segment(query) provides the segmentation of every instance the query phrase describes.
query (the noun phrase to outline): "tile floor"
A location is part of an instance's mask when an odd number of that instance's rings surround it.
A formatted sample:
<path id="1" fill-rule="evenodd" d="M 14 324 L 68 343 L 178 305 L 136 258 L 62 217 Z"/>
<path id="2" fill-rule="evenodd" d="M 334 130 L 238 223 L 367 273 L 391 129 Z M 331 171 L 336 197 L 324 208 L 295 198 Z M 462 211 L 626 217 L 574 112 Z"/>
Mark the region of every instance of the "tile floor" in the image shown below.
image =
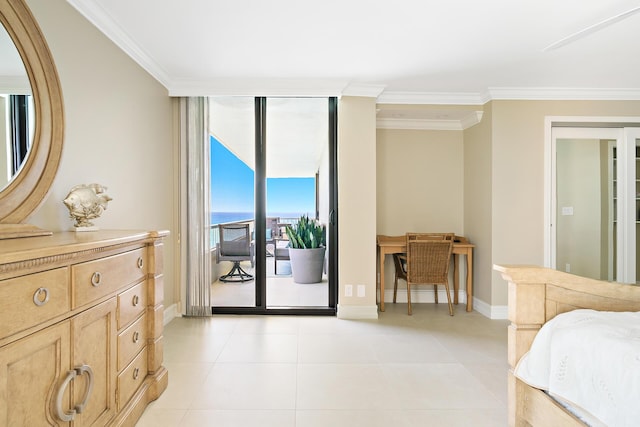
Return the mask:
<path id="1" fill-rule="evenodd" d="M 192 426 L 240 427 L 250 426 L 305 427 L 382 427 L 437 426 L 456 427 L 499 427 L 507 425 L 506 348 L 507 320 L 489 320 L 477 312 L 468 313 L 459 305 L 453 318 L 448 316 L 446 304 L 414 304 L 413 316 L 406 315 L 406 304 L 388 304 L 377 320 L 343 320 L 331 317 L 247 316 L 216 316 L 206 319 L 176 318 L 165 327 L 165 365 L 169 371 L 169 387 L 158 400 L 151 403 L 138 423 L 137 427 Z"/>
<path id="2" fill-rule="evenodd" d="M 328 282 L 326 276 L 320 283 L 308 284 L 294 284 L 292 276 L 279 276 L 277 277 L 267 277 L 266 281 L 267 291 L 267 307 L 311 307 L 315 306 L 324 307 L 328 306 Z M 211 291 L 211 301 L 215 307 L 255 307 L 255 280 L 243 283 L 225 283 L 217 281 L 212 284 Z"/>
<path id="3" fill-rule="evenodd" d="M 268 258 L 266 264 L 267 307 L 326 307 L 328 303 L 328 279 L 324 274 L 321 283 L 309 284 L 295 284 L 291 275 L 290 261 L 278 260 L 278 275 L 274 275 L 273 258 Z M 255 280 L 238 283 L 223 283 L 218 280 L 212 283 L 211 292 L 212 304 L 217 307 L 255 307 Z M 247 273 L 254 274 L 254 270 L 247 261 L 242 266 Z"/>

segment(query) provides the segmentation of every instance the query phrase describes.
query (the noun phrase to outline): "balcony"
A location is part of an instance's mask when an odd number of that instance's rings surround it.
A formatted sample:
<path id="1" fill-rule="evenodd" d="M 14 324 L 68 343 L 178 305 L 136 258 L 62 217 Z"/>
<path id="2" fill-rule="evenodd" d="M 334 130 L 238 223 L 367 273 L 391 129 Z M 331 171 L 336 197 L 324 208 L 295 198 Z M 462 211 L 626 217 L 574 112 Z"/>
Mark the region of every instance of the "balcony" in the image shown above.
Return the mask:
<path id="1" fill-rule="evenodd" d="M 311 284 L 302 284 L 294 283 L 291 273 L 290 261 L 285 259 L 275 259 L 274 254 L 278 239 L 271 243 L 267 243 L 266 274 L 267 296 L 267 306 L 271 308 L 276 307 L 326 307 L 328 303 L 327 275 L 323 275 L 322 282 Z M 212 224 L 210 230 L 210 237 L 212 252 L 212 302 L 214 307 L 255 307 L 255 280 L 238 283 L 220 282 L 219 277 L 231 270 L 232 262 L 215 263 L 215 257 L 216 246 L 219 242 L 219 224 Z M 255 220 L 244 220 L 228 222 L 222 224 L 249 224 L 253 236 Z M 295 224 L 299 218 L 290 217 L 286 218 L 279 218 L 278 222 L 282 227 L 286 224 Z M 255 276 L 255 271 L 249 260 L 241 263 L 242 269 Z M 276 261 L 278 263 L 276 275 Z"/>

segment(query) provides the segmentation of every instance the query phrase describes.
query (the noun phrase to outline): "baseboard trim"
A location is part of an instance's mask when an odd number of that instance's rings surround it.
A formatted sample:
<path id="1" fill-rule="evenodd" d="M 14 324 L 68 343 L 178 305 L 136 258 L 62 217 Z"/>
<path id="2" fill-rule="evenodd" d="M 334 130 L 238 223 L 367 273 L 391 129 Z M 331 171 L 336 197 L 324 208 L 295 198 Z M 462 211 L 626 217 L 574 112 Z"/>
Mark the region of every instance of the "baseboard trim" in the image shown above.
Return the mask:
<path id="1" fill-rule="evenodd" d="M 473 302 L 474 309 L 486 317 L 493 319 L 508 319 L 508 306 L 494 306 L 490 305 L 485 302 L 474 297 Z"/>
<path id="2" fill-rule="evenodd" d="M 508 306 L 492 306 L 474 297 L 473 300 L 473 309 L 477 311 L 481 314 L 491 319 L 508 319 Z M 412 303 L 435 303 L 435 293 L 433 289 L 412 289 Z M 397 303 L 407 303 L 407 297 L 406 290 L 399 289 L 397 295 Z M 445 289 L 438 287 L 438 299 L 440 303 L 446 303 L 447 299 Z M 459 305 L 466 305 L 467 299 L 465 290 L 459 290 L 458 295 Z M 393 302 L 393 289 L 389 290 L 385 290 L 385 304 Z"/>
<path id="3" fill-rule="evenodd" d="M 177 304 L 172 304 L 171 306 L 167 307 L 164 309 L 163 318 L 163 325 L 165 326 L 172 320 L 177 317 L 181 317 L 180 313 L 179 313 L 177 308 Z"/>
<path id="4" fill-rule="evenodd" d="M 343 319 L 378 319 L 378 306 L 362 306 L 342 305 L 338 304 L 337 317 Z M 473 300 L 473 309 L 488 318 L 493 319 L 508 319 L 508 306 L 492 306 L 474 297 Z M 412 303 L 435 303 L 434 290 L 417 290 L 412 292 Z M 165 326 L 172 320 L 177 317 L 182 317 L 178 310 L 177 304 L 173 304 L 165 309 L 163 315 L 163 323 Z M 397 302 L 402 303 L 407 303 L 406 291 L 398 291 Z M 463 291 L 459 291 L 459 304 L 463 305 L 466 304 L 466 293 Z M 385 303 L 391 303 L 393 300 L 393 291 L 385 292 Z M 441 303 L 446 303 L 446 295 L 444 290 L 438 292 L 438 298 Z"/>
<path id="5" fill-rule="evenodd" d="M 343 305 L 338 304 L 337 317 L 341 319 L 350 319 L 354 320 L 359 319 L 378 319 L 378 309 L 377 305 L 369 306 L 365 306 Z"/>
<path id="6" fill-rule="evenodd" d="M 416 289 L 412 288 L 411 294 L 412 298 L 412 303 L 435 303 L 435 293 L 433 289 Z M 397 293 L 397 303 L 407 303 L 407 295 L 406 290 L 401 290 L 399 289 Z M 438 299 L 440 303 L 446 303 L 447 299 L 445 288 L 440 289 L 439 286 L 438 293 Z M 393 289 L 389 290 L 385 290 L 385 304 L 393 301 Z M 466 291 L 459 290 L 458 293 L 459 304 L 466 304 Z M 453 299 L 453 291 L 451 294 Z"/>

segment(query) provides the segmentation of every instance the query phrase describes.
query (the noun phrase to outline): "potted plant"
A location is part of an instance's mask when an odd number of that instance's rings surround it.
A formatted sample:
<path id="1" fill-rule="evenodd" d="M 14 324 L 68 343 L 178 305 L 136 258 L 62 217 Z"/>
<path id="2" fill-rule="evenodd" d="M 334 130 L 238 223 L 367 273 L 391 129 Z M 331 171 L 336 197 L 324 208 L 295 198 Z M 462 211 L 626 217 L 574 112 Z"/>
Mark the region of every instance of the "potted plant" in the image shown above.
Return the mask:
<path id="1" fill-rule="evenodd" d="M 293 278 L 295 283 L 321 283 L 324 264 L 324 259 L 326 247 L 326 226 L 314 220 L 310 220 L 307 215 L 303 215 L 294 226 L 287 225 L 286 230 L 289 240 L 289 253 Z"/>

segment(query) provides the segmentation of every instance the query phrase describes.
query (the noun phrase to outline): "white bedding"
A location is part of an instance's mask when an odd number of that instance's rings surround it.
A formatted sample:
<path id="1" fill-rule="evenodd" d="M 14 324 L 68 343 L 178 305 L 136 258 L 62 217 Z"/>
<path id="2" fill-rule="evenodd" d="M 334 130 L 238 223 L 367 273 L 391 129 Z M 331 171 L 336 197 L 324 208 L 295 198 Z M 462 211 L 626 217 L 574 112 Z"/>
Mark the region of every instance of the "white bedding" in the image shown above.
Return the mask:
<path id="1" fill-rule="evenodd" d="M 560 402 L 578 410 L 584 421 L 593 426 L 640 426 L 640 312 L 602 312 L 591 310 L 576 310 L 557 316 L 545 324 L 537 334 L 530 350 L 516 366 L 515 375 L 527 384 L 546 391 Z"/>

